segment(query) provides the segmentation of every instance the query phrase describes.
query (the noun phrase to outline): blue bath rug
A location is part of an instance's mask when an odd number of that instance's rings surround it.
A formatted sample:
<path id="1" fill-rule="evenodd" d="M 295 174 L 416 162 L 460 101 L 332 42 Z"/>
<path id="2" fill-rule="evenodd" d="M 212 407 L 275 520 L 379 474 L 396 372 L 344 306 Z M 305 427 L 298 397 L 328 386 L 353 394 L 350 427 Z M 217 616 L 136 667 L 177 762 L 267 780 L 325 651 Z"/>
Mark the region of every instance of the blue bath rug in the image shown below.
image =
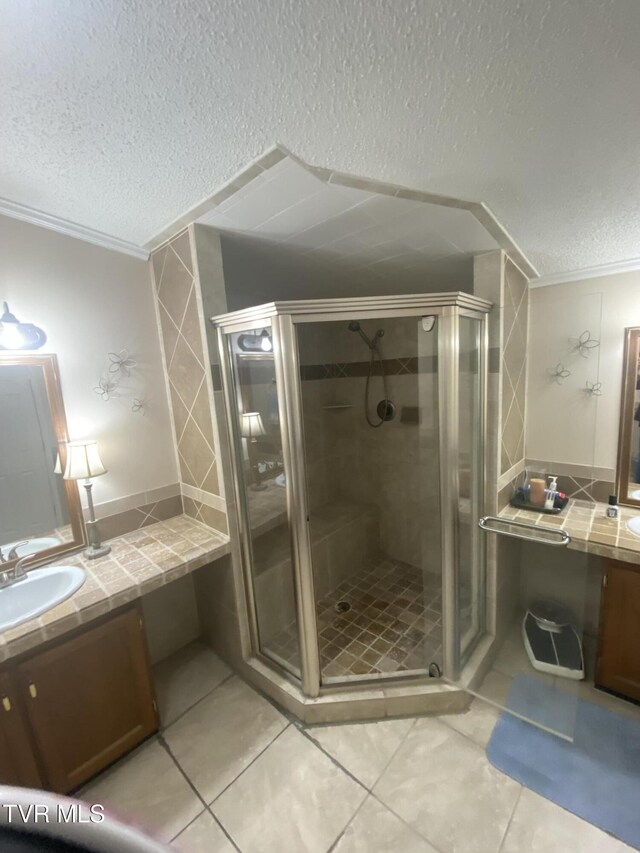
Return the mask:
<path id="1" fill-rule="evenodd" d="M 495 727 L 487 747 L 488 760 L 497 768 L 530 789 L 640 850 L 640 725 L 632 720 L 584 700 L 576 700 L 574 741 L 570 743 L 507 713 L 502 714 Z M 521 676 L 514 680 L 506 707 L 522 707 L 521 696 L 530 694 L 533 680 L 540 705 L 554 701 L 553 690 L 534 678 Z"/>

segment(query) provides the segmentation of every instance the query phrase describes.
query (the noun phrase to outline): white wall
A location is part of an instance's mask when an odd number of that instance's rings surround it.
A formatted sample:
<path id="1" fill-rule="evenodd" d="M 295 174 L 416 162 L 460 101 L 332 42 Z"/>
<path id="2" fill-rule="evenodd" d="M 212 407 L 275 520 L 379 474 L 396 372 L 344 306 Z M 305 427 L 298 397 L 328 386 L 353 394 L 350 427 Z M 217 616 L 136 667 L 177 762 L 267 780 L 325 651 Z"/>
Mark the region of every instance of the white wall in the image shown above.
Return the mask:
<path id="1" fill-rule="evenodd" d="M 97 438 L 108 473 L 95 481 L 94 494 L 98 503 L 176 483 L 178 479 L 148 263 L 0 215 L 0 302 L 5 300 L 19 320 L 34 322 L 45 330 L 48 339 L 42 351 L 57 353 L 70 438 Z M 138 363 L 122 397 L 104 403 L 93 389 L 109 363 L 108 352 L 127 348 Z M 145 415 L 131 413 L 131 393 L 146 398 L 150 404 Z"/>
<path id="2" fill-rule="evenodd" d="M 615 471 L 623 364 L 624 328 L 640 325 L 640 272 L 633 272 L 532 289 L 530 304 L 528 399 L 527 410 L 527 458 L 532 459 L 586 465 Z M 601 345 L 590 351 L 586 359 L 571 350 L 569 337 L 575 337 L 588 328 Z M 548 369 L 562 361 L 572 374 L 561 386 L 550 381 Z M 602 382 L 601 397 L 589 397 L 583 390 L 586 381 Z"/>

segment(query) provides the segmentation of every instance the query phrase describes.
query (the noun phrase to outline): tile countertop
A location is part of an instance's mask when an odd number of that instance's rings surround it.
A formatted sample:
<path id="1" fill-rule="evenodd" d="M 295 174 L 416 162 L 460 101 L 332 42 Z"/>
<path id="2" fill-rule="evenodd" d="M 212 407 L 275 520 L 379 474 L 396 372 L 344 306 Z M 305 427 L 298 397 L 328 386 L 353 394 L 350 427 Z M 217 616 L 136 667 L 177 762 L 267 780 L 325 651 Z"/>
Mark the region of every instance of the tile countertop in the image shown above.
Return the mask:
<path id="1" fill-rule="evenodd" d="M 86 572 L 86 580 L 77 592 L 68 599 L 34 619 L 0 633 L 0 663 L 75 628 L 217 559 L 230 551 L 229 538 L 184 515 L 180 515 L 145 527 L 111 540 L 112 553 L 96 560 L 87 560 L 79 553 L 62 556 L 49 564 L 81 566 Z"/>
<path id="2" fill-rule="evenodd" d="M 498 514 L 501 519 L 513 519 L 545 527 L 564 529 L 572 538 L 567 548 L 610 558 L 629 563 L 640 564 L 640 538 L 628 530 L 627 523 L 630 518 L 640 515 L 640 511 L 629 507 L 619 507 L 619 518 L 611 519 L 606 517 L 607 504 L 590 502 L 572 499 L 559 515 L 551 515 L 507 506 Z"/>

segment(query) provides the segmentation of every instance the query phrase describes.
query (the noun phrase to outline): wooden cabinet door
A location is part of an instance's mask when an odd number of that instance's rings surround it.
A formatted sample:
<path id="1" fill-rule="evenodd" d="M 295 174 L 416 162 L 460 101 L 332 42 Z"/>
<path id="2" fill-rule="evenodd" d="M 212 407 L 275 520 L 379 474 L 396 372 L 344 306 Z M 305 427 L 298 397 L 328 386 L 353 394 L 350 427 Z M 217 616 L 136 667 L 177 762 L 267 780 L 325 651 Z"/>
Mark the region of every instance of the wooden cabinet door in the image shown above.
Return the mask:
<path id="1" fill-rule="evenodd" d="M 42 788 L 42 781 L 33 752 L 32 740 L 24 723 L 23 710 L 20 704 L 17 690 L 10 671 L 2 671 L 0 675 L 0 784 L 38 788 Z"/>
<path id="2" fill-rule="evenodd" d="M 71 791 L 157 730 L 157 716 L 142 620 L 137 608 L 131 608 L 75 636 L 33 656 L 17 666 L 17 676 L 21 686 L 30 723 L 50 789 L 63 793 Z"/>
<path id="3" fill-rule="evenodd" d="M 602 593 L 598 653 L 597 657 L 595 685 L 640 701 L 640 568 L 615 561 L 606 561 Z"/>

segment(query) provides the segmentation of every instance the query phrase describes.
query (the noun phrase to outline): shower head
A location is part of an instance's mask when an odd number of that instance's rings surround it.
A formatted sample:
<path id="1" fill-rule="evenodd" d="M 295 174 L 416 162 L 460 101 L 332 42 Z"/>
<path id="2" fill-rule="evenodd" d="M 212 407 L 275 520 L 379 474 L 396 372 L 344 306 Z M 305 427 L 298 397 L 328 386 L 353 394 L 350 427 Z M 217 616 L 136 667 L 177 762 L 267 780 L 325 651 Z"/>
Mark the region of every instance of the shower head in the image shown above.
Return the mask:
<path id="1" fill-rule="evenodd" d="M 348 323 L 348 331 L 357 332 L 370 350 L 376 348 L 377 340 L 384 335 L 384 329 L 379 329 L 372 340 L 364 333 L 358 321 L 353 320 Z"/>

